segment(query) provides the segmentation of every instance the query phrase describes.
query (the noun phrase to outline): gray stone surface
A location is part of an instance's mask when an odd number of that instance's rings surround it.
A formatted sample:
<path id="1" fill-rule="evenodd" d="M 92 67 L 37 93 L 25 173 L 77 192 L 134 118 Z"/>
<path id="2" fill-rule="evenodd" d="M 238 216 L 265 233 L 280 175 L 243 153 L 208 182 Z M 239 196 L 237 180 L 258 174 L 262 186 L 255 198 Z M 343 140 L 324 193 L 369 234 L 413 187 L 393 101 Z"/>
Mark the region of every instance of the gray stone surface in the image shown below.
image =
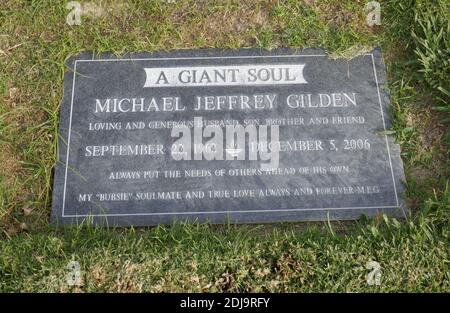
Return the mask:
<path id="1" fill-rule="evenodd" d="M 245 49 L 232 51 L 206 50 L 129 54 L 119 59 L 109 54 L 98 55 L 83 53 L 70 59 L 64 82 L 64 96 L 61 104 L 58 159 L 54 179 L 52 221 L 56 225 L 80 223 L 87 218 L 100 225 L 151 225 L 181 220 L 219 223 L 228 222 L 257 222 L 355 219 L 363 214 L 373 216 L 380 212 L 401 216 L 405 214 L 403 199 L 403 170 L 399 147 L 385 132 L 390 126 L 388 111 L 389 102 L 383 61 L 379 48 L 350 60 L 330 59 L 322 49 L 297 51 L 284 49 L 269 51 Z M 171 121 L 191 123 L 195 117 L 229 123 L 257 122 L 264 125 L 268 119 L 279 124 L 279 141 L 285 143 L 279 154 L 278 173 L 260 171 L 262 160 L 174 160 L 170 152 L 172 145 L 177 139 L 171 136 Z M 255 82 L 248 71 L 248 69 L 289 68 L 291 76 L 266 80 L 264 69 Z M 186 82 L 195 68 L 198 76 L 207 68 L 207 76 L 215 69 L 229 74 L 225 79 L 199 76 L 196 82 Z M 131 99 L 122 101 L 122 111 L 132 111 L 132 98 L 144 100 L 145 108 L 135 104 L 135 112 L 121 112 L 117 105 L 114 113 L 114 99 Z M 213 99 L 206 110 L 195 110 L 198 96 L 202 100 Z M 165 77 L 155 84 L 161 69 L 167 69 Z M 138 144 L 138 155 L 117 155 L 133 153 Z M 110 98 L 109 113 L 105 103 Z M 232 68 L 238 69 L 232 78 Z M 191 70 L 178 76 L 182 70 Z M 304 103 L 298 102 L 303 95 Z M 178 107 L 174 102 L 178 96 Z M 127 123 L 133 127 L 127 130 Z"/>

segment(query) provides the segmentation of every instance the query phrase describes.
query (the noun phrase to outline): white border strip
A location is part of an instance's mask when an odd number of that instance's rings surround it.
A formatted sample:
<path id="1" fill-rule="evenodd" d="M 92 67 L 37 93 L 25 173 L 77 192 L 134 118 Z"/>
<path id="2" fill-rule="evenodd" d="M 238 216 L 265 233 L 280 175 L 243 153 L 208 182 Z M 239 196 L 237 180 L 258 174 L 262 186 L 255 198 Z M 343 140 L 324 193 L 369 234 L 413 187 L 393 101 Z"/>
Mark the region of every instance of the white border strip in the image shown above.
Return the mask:
<path id="1" fill-rule="evenodd" d="M 70 148 L 69 150 L 70 144 L 71 132 L 73 104 L 74 96 L 75 81 L 76 77 L 77 61 L 75 61 L 73 75 L 72 95 L 71 96 L 71 105 L 70 109 L 69 126 L 68 139 L 66 153 L 66 157 L 65 178 L 64 183 L 63 200 L 62 213 L 62 217 L 64 217 L 65 202 L 66 194 L 67 178 L 68 168 L 69 156 Z"/>
<path id="2" fill-rule="evenodd" d="M 327 55 L 320 54 L 318 55 L 287 55 L 265 56 L 238 56 L 208 57 L 182 57 L 160 58 L 144 58 L 122 59 L 88 59 L 76 60 L 75 62 L 107 62 L 130 61 L 145 61 L 152 60 L 150 61 L 159 60 L 191 60 L 214 59 L 243 59 L 252 58 L 250 59 L 259 58 L 266 58 L 270 57 L 274 58 L 291 57 L 326 57 Z"/>
<path id="3" fill-rule="evenodd" d="M 394 189 L 396 200 L 396 205 L 399 206 L 399 202 L 397 192 L 395 181 L 392 164 L 390 151 L 386 132 L 386 128 L 383 110 L 381 102 L 381 98 L 379 88 L 378 80 L 377 76 L 375 63 L 374 58 L 372 53 L 371 55 L 372 61 L 375 79 L 376 84 L 377 86 L 377 90 L 380 107 L 381 114 L 383 125 L 385 137 L 386 144 L 388 153 L 390 166 Z"/>
<path id="4" fill-rule="evenodd" d="M 72 89 L 68 141 L 66 153 L 66 162 L 62 213 L 62 217 L 89 217 L 128 216 L 173 215 L 217 214 L 238 213 L 269 212 L 299 211 L 344 210 L 369 209 L 394 208 L 399 207 L 399 202 L 396 187 L 392 164 L 389 146 L 386 132 L 386 128 L 379 87 L 374 58 L 372 54 L 364 54 L 364 56 L 371 56 L 372 61 L 380 108 L 389 160 L 394 189 L 396 200 L 396 205 L 390 206 L 353 207 L 335 208 L 314 208 L 292 209 L 260 210 L 221 211 L 191 212 L 173 212 L 151 213 L 134 213 L 124 214 L 120 213 L 116 214 L 93 214 L 71 215 L 64 215 L 68 165 L 71 129 L 73 104 L 77 62 L 98 62 L 121 61 L 135 61 L 158 60 L 181 60 L 204 59 L 230 59 L 261 58 L 297 57 L 326 57 L 326 55 L 292 55 L 258 56 L 240 56 L 208 57 L 156 58 L 128 59 L 113 59 L 75 60 L 74 65 L 74 73 Z"/>
<path id="5" fill-rule="evenodd" d="M 176 215 L 213 214 L 241 213 L 262 212 L 268 212 L 272 213 L 277 212 L 303 211 L 339 210 L 346 210 L 369 209 L 392 208 L 397 208 L 394 206 L 376 206 L 374 207 L 357 207 L 335 208 L 319 208 L 297 209 L 288 209 L 266 210 L 252 210 L 230 211 L 212 211 L 190 212 L 176 212 L 154 213 L 133 213 L 127 214 L 123 213 L 115 214 L 109 214 L 93 215 L 95 214 L 87 215 L 66 215 L 63 217 L 93 217 L 102 216 L 100 217 L 107 216 L 134 216 L 157 215 Z"/>

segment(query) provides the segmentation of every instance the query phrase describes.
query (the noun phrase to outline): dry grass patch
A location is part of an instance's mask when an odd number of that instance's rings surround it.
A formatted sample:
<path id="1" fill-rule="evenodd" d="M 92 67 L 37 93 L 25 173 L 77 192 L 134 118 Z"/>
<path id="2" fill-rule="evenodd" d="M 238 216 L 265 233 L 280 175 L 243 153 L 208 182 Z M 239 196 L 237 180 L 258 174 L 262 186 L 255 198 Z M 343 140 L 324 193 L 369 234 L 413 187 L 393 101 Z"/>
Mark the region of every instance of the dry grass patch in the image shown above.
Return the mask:
<path id="1" fill-rule="evenodd" d="M 178 30 L 180 30 L 179 35 L 182 41 L 190 45 L 201 42 L 203 46 L 211 46 L 209 47 L 234 45 L 242 47 L 250 46 L 255 43 L 255 36 L 256 32 L 259 28 L 264 27 L 270 23 L 270 12 L 273 5 L 270 3 L 262 4 L 258 1 L 226 2 L 222 7 L 220 2 L 215 6 L 206 5 L 205 1 L 200 1 L 193 3 L 185 3 L 181 6 L 172 12 L 171 19 Z"/>

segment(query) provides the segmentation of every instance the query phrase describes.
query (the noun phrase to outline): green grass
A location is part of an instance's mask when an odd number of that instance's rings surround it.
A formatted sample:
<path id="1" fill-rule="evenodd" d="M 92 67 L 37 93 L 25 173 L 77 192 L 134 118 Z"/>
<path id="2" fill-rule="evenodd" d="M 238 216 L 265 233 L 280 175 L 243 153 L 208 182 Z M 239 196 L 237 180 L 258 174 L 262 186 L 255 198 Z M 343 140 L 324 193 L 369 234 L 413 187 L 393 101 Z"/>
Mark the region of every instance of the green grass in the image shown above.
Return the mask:
<path id="1" fill-rule="evenodd" d="M 3 0 L 0 5 L 0 241 L 0 291 L 336 291 L 450 291 L 449 242 L 450 191 L 448 186 L 450 138 L 447 125 L 441 124 L 442 114 L 431 109 L 436 103 L 433 91 L 423 82 L 411 32 L 415 24 L 415 0 L 381 1 L 382 25 L 371 29 L 365 23 L 364 1 L 293 1 L 205 1 L 179 0 L 175 2 L 134 0 L 107 10 L 102 17 L 83 17 L 83 25 L 70 27 L 65 22 L 66 14 L 65 3 L 46 0 Z M 56 230 L 48 225 L 50 211 L 52 172 L 56 159 L 56 140 L 66 58 L 81 51 L 111 51 L 120 54 L 130 51 L 150 51 L 190 48 L 295 47 L 323 47 L 334 56 L 349 57 L 377 45 L 382 46 L 387 69 L 392 108 L 393 127 L 391 132 L 401 146 L 407 181 L 407 202 L 413 213 L 407 220 L 397 221 L 387 218 L 350 222 L 212 226 L 177 224 L 146 229 L 100 229 L 91 227 Z M 72 288 L 66 285 L 67 263 L 73 258 L 81 264 L 84 286 Z M 383 273 L 381 286 L 368 286 L 366 263 L 371 260 L 380 262 Z M 101 1 L 106 8 L 113 1 Z"/>
<path id="2" fill-rule="evenodd" d="M 442 112 L 446 112 L 447 116 L 444 121 L 450 122 L 450 90 L 448 90 L 450 83 L 450 68 L 449 64 L 450 56 L 450 25 L 449 18 L 450 4 L 442 0 L 435 0 L 435 3 L 432 7 L 425 2 L 421 3 L 421 9 L 415 16 L 415 20 L 418 25 L 412 34 L 416 44 L 415 52 L 422 68 L 420 70 L 423 74 L 423 79 L 435 92 L 435 98 L 439 104 L 433 108 Z"/>
<path id="3" fill-rule="evenodd" d="M 20 235 L 0 249 L 0 273 L 3 277 L 0 283 L 0 288 L 5 291 L 70 291 L 135 292 L 188 291 L 192 292 L 213 291 L 283 292 L 338 291 L 352 292 L 393 291 L 449 291 L 448 252 L 448 241 L 450 233 L 448 226 L 449 207 L 443 207 L 442 202 L 450 200 L 450 189 L 432 201 L 427 202 L 428 217 L 403 224 L 396 220 L 385 217 L 376 223 L 361 221 L 345 234 L 311 225 L 301 231 L 293 224 L 255 226 L 176 224 L 170 227 L 158 227 L 150 229 L 114 231 L 96 228 L 74 229 L 63 232 L 43 232 L 32 236 Z M 68 287 L 66 283 L 66 264 L 73 259 L 81 263 L 84 278 L 82 287 Z M 366 282 L 367 270 L 364 265 L 371 260 L 377 260 L 382 266 L 382 285 L 371 287 Z M 436 221 L 442 221 L 438 214 L 445 214 L 445 224 Z"/>

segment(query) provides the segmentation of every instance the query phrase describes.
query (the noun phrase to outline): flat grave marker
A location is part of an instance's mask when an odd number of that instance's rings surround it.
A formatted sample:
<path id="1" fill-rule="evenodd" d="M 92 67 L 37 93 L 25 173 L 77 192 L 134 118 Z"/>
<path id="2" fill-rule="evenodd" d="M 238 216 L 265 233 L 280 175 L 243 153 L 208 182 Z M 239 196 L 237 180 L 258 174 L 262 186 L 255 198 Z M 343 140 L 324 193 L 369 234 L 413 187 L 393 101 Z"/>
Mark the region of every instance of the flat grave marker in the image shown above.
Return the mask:
<path id="1" fill-rule="evenodd" d="M 404 215 L 403 188 L 404 175 L 399 147 L 386 132 L 390 126 L 388 111 L 389 99 L 381 51 L 377 49 L 349 60 L 331 59 L 321 49 L 263 51 L 254 49 L 236 50 L 199 50 L 128 54 L 121 58 L 108 54 L 83 53 L 70 59 L 64 81 L 64 95 L 61 106 L 59 134 L 58 157 L 54 178 L 52 220 L 53 224 L 78 224 L 89 218 L 96 224 L 112 226 L 144 226 L 183 220 L 218 223 L 232 223 L 356 219 L 363 214 L 373 216 L 381 212 L 398 216 Z"/>

